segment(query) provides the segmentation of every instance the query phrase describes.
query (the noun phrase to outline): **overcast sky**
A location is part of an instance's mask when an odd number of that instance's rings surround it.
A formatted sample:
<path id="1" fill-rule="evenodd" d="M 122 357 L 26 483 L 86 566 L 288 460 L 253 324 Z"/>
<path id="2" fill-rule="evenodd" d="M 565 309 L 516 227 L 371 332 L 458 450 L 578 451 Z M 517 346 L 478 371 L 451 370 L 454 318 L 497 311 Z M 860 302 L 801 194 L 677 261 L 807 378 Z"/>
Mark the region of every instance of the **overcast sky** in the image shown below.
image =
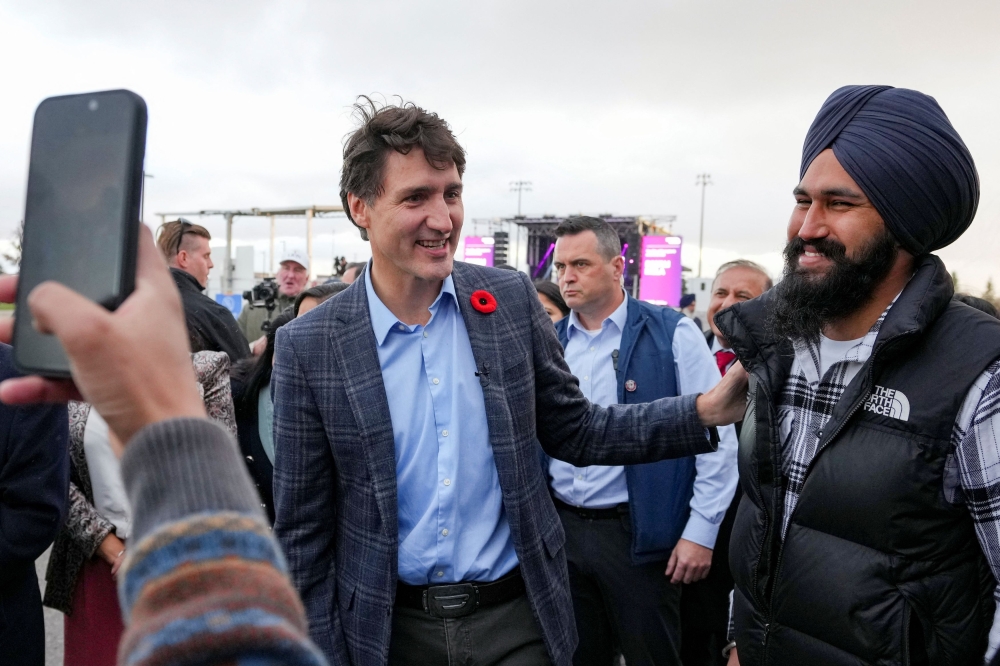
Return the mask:
<path id="1" fill-rule="evenodd" d="M 778 270 L 804 134 L 826 95 L 845 83 L 876 83 L 915 88 L 937 98 L 976 158 L 983 188 L 977 219 L 963 238 L 940 254 L 970 290 L 980 291 L 990 276 L 1000 280 L 1000 113 L 1000 3 L 956 1 L 796 1 L 563 2 L 506 0 L 502 2 L 302 2 L 147 0 L 143 2 L 0 0 L 0 237 L 8 238 L 22 217 L 31 115 L 43 97 L 126 86 L 144 97 L 149 107 L 147 221 L 156 211 L 337 204 L 341 141 L 352 126 L 350 106 L 358 94 L 400 95 L 448 119 L 468 152 L 465 198 L 466 221 L 513 215 L 517 205 L 508 183 L 520 179 L 534 182 L 522 205 L 526 214 L 596 213 L 677 215 L 674 231 L 684 236 L 687 249 L 696 249 L 700 195 L 694 176 L 707 171 L 715 183 L 707 190 L 705 273 L 731 257 L 750 256 Z M 364 258 L 368 249 L 346 221 L 317 223 L 316 256 Z M 263 222 L 238 222 L 235 243 L 266 247 L 267 225 Z M 287 223 L 284 241 L 303 246 L 304 224 Z M 223 236 L 221 220 L 207 221 L 214 235 Z M 696 265 L 697 254 L 685 253 L 685 265 Z"/>

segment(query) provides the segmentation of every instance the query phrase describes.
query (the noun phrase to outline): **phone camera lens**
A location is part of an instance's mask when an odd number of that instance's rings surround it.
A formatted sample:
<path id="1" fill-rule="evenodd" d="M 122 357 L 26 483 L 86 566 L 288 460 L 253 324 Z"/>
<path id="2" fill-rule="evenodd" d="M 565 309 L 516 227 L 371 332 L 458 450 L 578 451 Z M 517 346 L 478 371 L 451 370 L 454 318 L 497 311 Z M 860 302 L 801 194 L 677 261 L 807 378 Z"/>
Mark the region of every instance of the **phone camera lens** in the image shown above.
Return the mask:
<path id="1" fill-rule="evenodd" d="M 90 100 L 88 104 L 88 109 L 91 111 L 95 111 L 97 110 L 99 105 L 97 100 Z"/>

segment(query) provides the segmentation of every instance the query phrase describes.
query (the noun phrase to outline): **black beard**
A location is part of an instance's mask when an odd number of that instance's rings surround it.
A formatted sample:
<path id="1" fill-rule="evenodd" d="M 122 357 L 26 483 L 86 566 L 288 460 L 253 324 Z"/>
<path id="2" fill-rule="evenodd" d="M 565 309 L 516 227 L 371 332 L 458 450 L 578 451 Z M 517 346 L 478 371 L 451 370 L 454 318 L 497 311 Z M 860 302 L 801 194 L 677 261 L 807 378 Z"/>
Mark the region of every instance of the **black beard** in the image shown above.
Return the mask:
<path id="1" fill-rule="evenodd" d="M 856 259 L 847 259 L 845 246 L 829 239 L 818 239 L 807 242 L 797 237 L 788 242 L 784 250 L 785 266 L 782 281 L 775 287 L 776 299 L 770 322 L 773 335 L 816 342 L 826 324 L 845 318 L 870 302 L 878 285 L 885 279 L 893 267 L 899 251 L 897 243 L 887 230 L 862 247 Z M 807 244 L 834 262 L 826 275 L 814 277 L 798 269 L 798 260 Z"/>

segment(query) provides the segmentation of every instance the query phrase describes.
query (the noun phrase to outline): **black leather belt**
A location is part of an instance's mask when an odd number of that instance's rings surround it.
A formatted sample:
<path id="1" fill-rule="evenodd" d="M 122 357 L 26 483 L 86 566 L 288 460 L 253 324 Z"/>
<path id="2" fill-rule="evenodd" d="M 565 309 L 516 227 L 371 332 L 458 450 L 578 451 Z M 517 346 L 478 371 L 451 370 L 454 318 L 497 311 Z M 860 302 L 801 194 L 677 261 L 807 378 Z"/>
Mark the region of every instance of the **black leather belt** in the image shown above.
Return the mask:
<path id="1" fill-rule="evenodd" d="M 558 509 L 567 511 L 575 514 L 581 518 L 589 520 L 614 519 L 618 519 L 628 512 L 628 503 L 620 504 L 614 507 L 604 508 L 589 508 L 573 506 L 561 501 L 557 498 L 553 497 L 553 501 Z"/>
<path id="2" fill-rule="evenodd" d="M 397 582 L 396 605 L 422 610 L 432 616 L 442 618 L 454 618 L 466 616 L 481 608 L 497 605 L 517 598 L 525 594 L 525 583 L 518 567 L 496 581 L 485 583 L 474 582 L 429 586 L 412 586 L 401 582 Z"/>

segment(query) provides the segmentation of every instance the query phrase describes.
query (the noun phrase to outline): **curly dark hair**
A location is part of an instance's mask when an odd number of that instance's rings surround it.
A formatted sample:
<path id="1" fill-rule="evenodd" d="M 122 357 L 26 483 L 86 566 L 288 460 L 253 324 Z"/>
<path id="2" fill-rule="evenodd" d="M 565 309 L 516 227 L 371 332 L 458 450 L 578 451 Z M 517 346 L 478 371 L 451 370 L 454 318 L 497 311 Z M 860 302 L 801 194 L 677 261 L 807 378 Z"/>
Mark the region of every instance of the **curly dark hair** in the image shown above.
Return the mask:
<path id="1" fill-rule="evenodd" d="M 387 104 L 379 105 L 369 97 L 361 95 L 353 108 L 360 126 L 347 136 L 344 146 L 340 196 L 346 216 L 357 226 L 349 210 L 348 192 L 371 204 L 382 194 L 386 157 L 391 149 L 405 155 L 416 146 L 422 149 L 429 164 L 442 171 L 454 164 L 461 178 L 465 168 L 465 151 L 458 142 L 447 123 L 436 114 L 430 113 L 410 102 L 399 101 L 399 105 Z M 358 226 L 362 239 L 368 240 L 367 231 Z"/>

